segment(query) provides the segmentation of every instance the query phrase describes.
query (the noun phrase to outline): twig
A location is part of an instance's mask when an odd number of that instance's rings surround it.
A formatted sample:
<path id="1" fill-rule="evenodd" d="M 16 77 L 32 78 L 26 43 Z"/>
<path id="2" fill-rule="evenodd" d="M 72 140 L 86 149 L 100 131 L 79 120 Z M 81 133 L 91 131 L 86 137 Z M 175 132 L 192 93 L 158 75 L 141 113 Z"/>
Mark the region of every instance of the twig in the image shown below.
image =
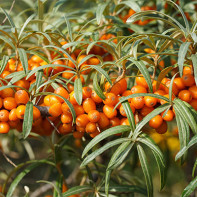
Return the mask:
<path id="1" fill-rule="evenodd" d="M 13 0 L 12 4 L 8 13 L 9 14 L 10 14 L 14 6 L 15 2 L 15 0 Z M 8 16 L 6 16 L 3 21 L 1 25 L 1 26 L 4 25 L 5 21 L 6 23 L 7 17 Z"/>
<path id="2" fill-rule="evenodd" d="M 18 166 L 14 164 L 6 155 L 1 149 L 0 151 L 4 157 L 7 161 L 8 162 L 13 166 L 16 168 Z"/>

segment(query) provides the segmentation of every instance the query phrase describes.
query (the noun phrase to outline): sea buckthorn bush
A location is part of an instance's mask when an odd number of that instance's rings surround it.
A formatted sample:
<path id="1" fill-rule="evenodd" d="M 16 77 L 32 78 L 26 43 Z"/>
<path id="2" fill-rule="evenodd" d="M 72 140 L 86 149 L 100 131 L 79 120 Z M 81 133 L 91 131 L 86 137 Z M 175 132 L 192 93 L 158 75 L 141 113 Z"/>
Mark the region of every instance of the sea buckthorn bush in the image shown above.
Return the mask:
<path id="1" fill-rule="evenodd" d="M 197 2 L 191 0 L 187 1 L 181 0 L 175 2 L 171 0 L 151 1 L 113 0 L 101 1 L 56 1 L 29 0 L 28 1 L 1 3 L 0 50 L 0 150 L 1 154 L 0 179 L 0 188 L 1 196 L 28 196 L 32 197 L 41 196 L 65 197 L 108 196 L 118 197 L 131 196 L 195 196 L 195 190 L 197 186 L 196 167 L 197 119 L 197 55 L 196 51 L 197 43 Z"/>

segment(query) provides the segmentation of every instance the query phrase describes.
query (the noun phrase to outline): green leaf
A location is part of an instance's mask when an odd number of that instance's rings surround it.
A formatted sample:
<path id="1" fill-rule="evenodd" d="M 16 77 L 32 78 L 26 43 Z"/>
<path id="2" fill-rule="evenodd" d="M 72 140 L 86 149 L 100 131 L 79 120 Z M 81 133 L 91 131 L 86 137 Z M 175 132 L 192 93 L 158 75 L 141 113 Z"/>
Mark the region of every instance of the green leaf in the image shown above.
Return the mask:
<path id="1" fill-rule="evenodd" d="M 74 96 L 78 104 L 81 105 L 82 101 L 82 95 L 83 97 L 82 92 L 82 83 L 80 78 L 77 78 L 74 83 Z"/>
<path id="2" fill-rule="evenodd" d="M 87 65 L 95 69 L 96 70 L 105 77 L 110 84 L 111 86 L 112 84 L 112 82 L 109 76 L 105 70 L 101 67 L 97 65 Z"/>
<path id="3" fill-rule="evenodd" d="M 147 68 L 146 69 L 146 65 L 142 62 L 144 61 L 137 61 L 132 58 L 129 58 L 129 60 L 131 60 L 138 68 L 142 74 L 146 81 L 148 85 L 150 91 L 153 92 L 153 90 L 151 78 Z"/>
<path id="4" fill-rule="evenodd" d="M 109 142 L 100 148 L 93 152 L 85 158 L 81 164 L 81 168 L 82 167 L 86 165 L 94 159 L 99 155 L 103 153 L 105 151 L 112 147 L 124 142 L 129 141 L 131 141 L 131 139 L 127 138 L 119 138 L 121 139 L 117 139 Z"/>
<path id="5" fill-rule="evenodd" d="M 73 41 L 72 32 L 71 26 L 69 21 L 67 17 L 65 15 L 64 18 L 65 18 L 68 30 L 68 32 L 70 39 L 71 43 Z"/>
<path id="6" fill-rule="evenodd" d="M 134 115 L 132 111 L 129 103 L 127 102 L 129 101 L 124 101 L 122 104 L 123 107 L 127 116 L 129 123 L 131 127 L 132 132 L 134 132 L 134 131 L 136 127 Z"/>
<path id="7" fill-rule="evenodd" d="M 75 194 L 81 194 L 83 192 L 89 192 L 93 190 L 93 188 L 91 186 L 87 185 L 88 186 L 84 185 L 82 186 L 78 186 L 70 188 L 70 189 L 63 193 L 63 197 L 68 197 Z"/>
<path id="8" fill-rule="evenodd" d="M 173 102 L 174 102 L 174 103 L 177 108 L 177 110 L 184 120 L 185 121 L 188 123 L 192 130 L 195 135 L 197 132 L 197 123 L 190 110 L 188 106 L 180 99 L 175 98 Z"/>
<path id="9" fill-rule="evenodd" d="M 137 145 L 137 149 L 140 162 L 145 178 L 146 183 L 147 187 L 148 197 L 152 197 L 153 195 L 153 188 L 152 177 L 148 166 L 149 166 L 146 156 L 143 149 L 140 145 Z"/>
<path id="10" fill-rule="evenodd" d="M 4 55 L 1 62 L 0 71 L 0 75 L 1 75 L 5 68 L 9 59 L 9 57 L 5 55 Z"/>
<path id="11" fill-rule="evenodd" d="M 109 3 L 105 3 L 98 5 L 96 12 L 96 17 L 98 25 L 100 24 L 102 19 L 103 13 L 108 4 Z"/>
<path id="12" fill-rule="evenodd" d="M 103 92 L 102 89 L 101 89 L 99 84 L 98 83 L 97 77 L 97 73 L 96 73 L 93 79 L 93 88 L 97 95 L 103 100 L 107 99 L 106 98 L 106 97 Z"/>
<path id="13" fill-rule="evenodd" d="M 131 130 L 130 126 L 122 125 L 120 126 L 116 126 L 108 129 L 104 131 L 91 140 L 87 145 L 84 150 L 82 154 L 82 159 L 88 151 L 94 146 L 104 139 L 112 135 L 119 133 L 126 132 Z"/>
<path id="14" fill-rule="evenodd" d="M 24 113 L 23 128 L 23 137 L 26 138 L 30 133 L 32 128 L 33 118 L 33 104 L 30 100 L 26 105 L 25 114 Z"/>
<path id="15" fill-rule="evenodd" d="M 20 173 L 12 182 L 8 190 L 6 197 L 12 197 L 15 189 L 16 189 L 16 188 L 18 184 L 23 178 L 23 177 L 35 168 L 41 164 L 42 163 L 36 162 L 38 163 L 34 163 L 25 168 L 25 170 Z"/>
<path id="16" fill-rule="evenodd" d="M 189 197 L 196 188 L 197 186 L 197 177 L 194 177 L 196 178 L 192 180 L 189 184 L 184 190 L 181 196 L 182 197 Z"/>
<path id="17" fill-rule="evenodd" d="M 39 89 L 39 87 L 42 83 L 43 78 L 42 80 L 43 74 L 43 70 L 39 70 L 36 75 L 36 93 L 40 92 L 39 91 L 38 87 Z"/>
<path id="18" fill-rule="evenodd" d="M 192 42 L 185 42 L 182 44 L 181 45 L 179 49 L 178 58 L 178 63 L 180 75 L 182 78 L 183 70 L 183 66 L 187 52 L 188 52 L 188 49 L 191 43 Z"/>
<path id="19" fill-rule="evenodd" d="M 117 11 L 121 5 L 125 5 L 132 9 L 136 12 L 140 12 L 141 10 L 138 4 L 134 1 L 130 1 L 126 0 L 128 1 L 122 1 L 116 6 L 115 11 Z"/>
<path id="20" fill-rule="evenodd" d="M 6 43 L 12 48 L 15 49 L 15 47 L 13 43 L 8 39 L 4 36 L 1 36 L 0 34 L 0 40 L 2 40 Z"/>
<path id="21" fill-rule="evenodd" d="M 8 19 L 9 22 L 13 29 L 14 27 L 15 29 L 15 25 L 12 19 L 8 13 L 5 11 L 7 10 L 5 10 L 2 8 L 1 8 Z"/>
<path id="22" fill-rule="evenodd" d="M 27 55 L 24 49 L 22 48 L 18 48 L 19 56 L 24 70 L 27 75 L 28 72 L 28 60 Z"/>
<path id="23" fill-rule="evenodd" d="M 193 66 L 194 72 L 195 82 L 197 85 L 197 54 L 193 54 L 191 55 Z"/>

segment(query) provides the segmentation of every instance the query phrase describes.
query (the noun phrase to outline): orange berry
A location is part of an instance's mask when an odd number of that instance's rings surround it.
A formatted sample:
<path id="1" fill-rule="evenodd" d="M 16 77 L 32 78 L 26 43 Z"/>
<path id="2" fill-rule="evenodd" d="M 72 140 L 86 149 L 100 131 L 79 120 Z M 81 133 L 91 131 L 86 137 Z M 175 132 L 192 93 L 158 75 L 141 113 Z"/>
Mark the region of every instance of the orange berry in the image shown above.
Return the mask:
<path id="1" fill-rule="evenodd" d="M 97 130 L 95 132 L 91 133 L 89 133 L 90 137 L 94 138 L 95 137 L 101 133 Z M 78 197 L 80 196 L 75 196 Z"/>
<path id="2" fill-rule="evenodd" d="M 135 108 L 136 109 L 140 109 L 144 107 L 145 102 L 143 97 L 142 96 L 140 97 L 136 97 L 132 98 L 131 102 L 132 104 Z"/>
<path id="3" fill-rule="evenodd" d="M 29 102 L 29 97 L 28 93 L 24 90 L 18 90 L 15 94 L 15 100 L 17 104 L 27 104 L 28 100 Z"/>
<path id="4" fill-rule="evenodd" d="M 1 97 L 3 98 L 10 97 L 14 97 L 14 90 L 11 88 L 8 88 L 1 90 Z"/>
<path id="5" fill-rule="evenodd" d="M 37 63 L 41 63 L 43 61 L 39 56 L 35 55 L 34 54 L 31 58 L 31 60 Z"/>
<path id="6" fill-rule="evenodd" d="M 5 109 L 10 110 L 11 110 L 17 107 L 17 104 L 15 98 L 11 97 L 8 97 L 3 100 L 3 105 Z"/>
<path id="7" fill-rule="evenodd" d="M 192 99 L 192 95 L 190 91 L 188 90 L 181 90 L 178 95 L 178 97 L 182 100 L 186 102 L 190 102 Z"/>
<path id="8" fill-rule="evenodd" d="M 193 86 L 195 84 L 195 80 L 193 75 L 189 74 L 186 74 L 182 76 L 183 82 L 185 86 Z"/>
<path id="9" fill-rule="evenodd" d="M 167 125 L 166 121 L 163 121 L 161 125 L 157 128 L 155 129 L 157 133 L 162 134 L 166 133 L 167 131 Z"/>
<path id="10" fill-rule="evenodd" d="M 174 95 L 178 95 L 179 91 L 179 90 L 174 82 L 174 80 L 172 86 L 172 91 Z M 169 94 L 169 90 L 171 81 L 167 81 L 165 85 L 167 86 L 164 88 L 167 94 L 168 92 Z"/>
<path id="11" fill-rule="evenodd" d="M 99 127 L 102 129 L 107 128 L 105 127 L 109 126 L 109 120 L 105 114 L 104 113 L 100 113 L 100 118 L 98 122 Z"/>
<path id="12" fill-rule="evenodd" d="M 94 90 L 93 90 L 91 94 L 91 96 L 92 100 L 96 103 L 101 103 L 103 100 L 98 96 Z"/>
<path id="13" fill-rule="evenodd" d="M 140 110 L 141 115 L 145 117 L 147 115 L 155 109 L 153 107 L 149 107 L 145 106 Z"/>
<path id="14" fill-rule="evenodd" d="M 148 87 L 148 85 L 145 79 L 141 73 L 137 78 L 136 76 L 136 84 L 140 86 L 142 86 L 147 89 Z"/>
<path id="15" fill-rule="evenodd" d="M 131 90 L 132 94 L 141 93 L 147 93 L 147 91 L 145 87 L 138 85 L 134 86 L 131 88 Z"/>
<path id="16" fill-rule="evenodd" d="M 87 63 L 90 65 L 97 65 L 101 62 L 100 61 L 97 57 L 93 57 L 89 58 Z"/>
<path id="17" fill-rule="evenodd" d="M 106 93 L 105 97 L 106 95 L 106 99 L 103 101 L 104 104 L 109 105 L 116 105 L 116 104 L 118 100 L 117 101 L 117 96 L 113 93 Z"/>
<path id="18" fill-rule="evenodd" d="M 74 91 L 74 84 L 73 86 L 70 82 L 69 84 L 68 82 L 67 87 L 69 91 L 70 92 Z"/>
<path id="19" fill-rule="evenodd" d="M 120 84 L 121 89 L 120 90 L 120 94 L 121 94 L 125 91 L 127 90 L 127 82 L 125 78 L 122 79 L 117 83 Z"/>
<path id="20" fill-rule="evenodd" d="M 155 79 L 152 84 L 153 90 L 153 92 L 157 91 L 162 89 L 162 84 L 160 83 L 157 90 L 156 86 L 157 88 L 157 81 Z"/>
<path id="21" fill-rule="evenodd" d="M 172 110 L 168 110 L 168 111 L 164 117 L 163 116 L 164 112 L 165 114 L 165 111 L 161 113 L 162 118 L 163 117 L 163 120 L 168 121 L 172 121 L 174 117 L 174 112 Z"/>
<path id="22" fill-rule="evenodd" d="M 49 100 L 50 106 L 56 103 L 60 103 L 60 102 L 57 96 L 53 95 L 52 94 L 49 98 Z"/>
<path id="23" fill-rule="evenodd" d="M 62 73 L 62 77 L 68 79 L 72 78 L 74 75 L 75 74 L 68 71 L 70 70 L 66 70 L 66 71 Z"/>
<path id="24" fill-rule="evenodd" d="M 162 125 L 163 121 L 163 119 L 161 115 L 156 115 L 156 116 L 152 118 L 149 122 L 149 126 L 156 129 L 160 127 Z"/>
<path id="25" fill-rule="evenodd" d="M 91 111 L 92 110 L 96 110 L 96 105 L 94 101 L 90 98 L 86 98 L 83 102 L 82 106 L 83 106 L 84 111 L 87 113 Z"/>
<path id="26" fill-rule="evenodd" d="M 54 103 L 54 104 L 50 106 L 49 110 L 49 114 L 53 117 L 59 117 L 57 116 L 61 115 L 62 111 L 62 109 L 61 105 L 62 107 L 61 103 Z"/>
<path id="27" fill-rule="evenodd" d="M 162 90 L 165 90 L 165 87 L 166 83 L 170 81 L 170 79 L 168 78 L 163 78 L 160 85 L 162 86 L 160 86 Z"/>
<path id="28" fill-rule="evenodd" d="M 80 132 L 85 132 L 85 127 L 81 127 L 76 125 L 76 130 Z"/>
<path id="29" fill-rule="evenodd" d="M 174 79 L 174 82 L 179 90 L 181 90 L 185 89 L 185 86 L 182 78 L 178 77 Z"/>
<path id="30" fill-rule="evenodd" d="M 16 108 L 16 112 L 17 118 L 21 119 L 25 118 L 24 117 L 26 106 L 25 105 L 20 105 Z"/>
<path id="31" fill-rule="evenodd" d="M 96 110 L 91 110 L 90 112 L 89 110 L 88 117 L 89 121 L 92 122 L 98 122 L 98 121 L 100 118 L 100 113 Z"/>
<path id="32" fill-rule="evenodd" d="M 145 105 L 148 107 L 153 107 L 157 104 L 158 100 L 157 98 L 149 96 L 145 96 L 144 99 Z"/>
<path id="33" fill-rule="evenodd" d="M 190 74 L 192 75 L 193 73 L 193 67 L 192 66 L 188 67 L 190 66 L 184 66 L 183 71 L 183 75 Z"/>
<path id="34" fill-rule="evenodd" d="M 127 116 L 125 111 L 123 105 L 121 105 L 119 111 L 121 115 L 126 117 Z M 134 115 L 135 111 L 135 107 L 131 104 L 133 103 L 129 103 L 130 106 L 133 113 Z"/>
<path id="35" fill-rule="evenodd" d="M 63 113 L 61 116 L 61 122 L 65 124 L 70 123 L 71 123 L 73 119 L 71 114 L 69 113 Z"/>
<path id="36" fill-rule="evenodd" d="M 132 94 L 131 90 L 127 90 L 123 92 L 122 95 L 122 96 L 126 97 Z M 127 100 L 129 101 L 127 102 L 131 102 L 131 98 Z"/>
<path id="37" fill-rule="evenodd" d="M 167 101 L 160 99 L 160 104 L 162 105 L 166 103 L 167 103 Z M 164 94 L 166 95 L 162 95 L 165 97 L 169 99 L 169 94 Z M 172 100 L 174 100 L 175 96 L 173 94 L 172 96 Z"/>
<path id="38" fill-rule="evenodd" d="M 16 108 L 12 109 L 9 113 L 9 120 L 12 121 L 17 121 L 18 119 L 16 112 Z"/>
<path id="39" fill-rule="evenodd" d="M 39 109 L 34 106 L 33 107 L 33 120 L 36 120 L 40 118 L 41 117 L 41 113 L 40 113 Z"/>
<path id="40" fill-rule="evenodd" d="M 193 85 L 195 86 L 191 86 L 189 89 L 189 90 L 191 94 L 193 99 L 197 99 L 197 86 Z"/>
<path id="41" fill-rule="evenodd" d="M 197 111 L 197 99 L 192 99 L 189 104 Z"/>
<path id="42" fill-rule="evenodd" d="M 106 105 L 104 105 L 103 110 L 104 114 L 109 118 L 115 118 L 113 117 L 117 116 L 117 110 L 115 109 L 114 111 L 114 106 Z"/>
<path id="43" fill-rule="evenodd" d="M 55 66 L 54 70 L 54 74 L 56 74 L 56 73 L 64 71 L 65 68 L 61 66 Z M 51 64 L 64 65 L 64 62 L 60 60 L 57 60 L 55 61 Z"/>
<path id="44" fill-rule="evenodd" d="M 5 122 L 7 122 L 9 119 L 9 111 L 4 109 L 2 110 L 0 110 L 0 121 Z"/>
<path id="45" fill-rule="evenodd" d="M 114 127 L 120 125 L 120 119 L 117 117 L 113 117 L 115 118 L 110 119 L 110 127 Z"/>
<path id="46" fill-rule="evenodd" d="M 129 118 L 122 118 L 120 122 L 120 125 L 130 125 L 128 119 Z"/>
<path id="47" fill-rule="evenodd" d="M 0 122 L 0 133 L 8 133 L 10 129 L 10 127 L 8 123 L 6 122 Z"/>
<path id="48" fill-rule="evenodd" d="M 80 55 L 77 59 L 77 63 L 79 64 L 87 55 Z M 83 63 L 87 64 L 87 60 L 82 63 L 85 64 Z"/>
<path id="49" fill-rule="evenodd" d="M 84 136 L 84 132 L 80 132 L 77 131 L 73 132 L 73 137 L 76 139 L 80 139 Z"/>
<path id="50" fill-rule="evenodd" d="M 96 125 L 97 124 L 93 122 L 89 122 L 86 126 L 85 130 L 86 130 L 87 133 L 92 133 L 96 132 L 97 128 Z"/>
<path id="51" fill-rule="evenodd" d="M 92 93 L 92 89 L 89 87 L 83 87 L 82 89 L 83 99 L 90 98 Z"/>
<path id="52" fill-rule="evenodd" d="M 3 100 L 0 96 L 0 110 L 2 108 L 3 104 Z"/>
<path id="53" fill-rule="evenodd" d="M 61 107 L 63 113 L 68 114 L 66 113 L 71 113 L 69 106 L 68 107 L 67 103 L 63 103 Z"/>
<path id="54" fill-rule="evenodd" d="M 30 85 L 31 84 L 27 81 L 23 79 L 21 80 L 20 80 L 13 84 L 20 87 L 22 88 L 20 88 L 16 88 L 16 90 L 21 90 L 19 89 L 23 88 L 28 89 L 29 89 Z"/>
<path id="55" fill-rule="evenodd" d="M 78 104 L 74 96 L 74 91 L 72 91 L 69 96 L 69 100 L 73 105 Z"/>
<path id="56" fill-rule="evenodd" d="M 67 134 L 72 132 L 72 124 L 70 123 L 68 124 L 61 124 L 58 128 L 59 133 L 63 135 Z"/>
<path id="57" fill-rule="evenodd" d="M 85 127 L 88 123 L 89 122 L 88 115 L 86 114 L 82 114 L 78 116 L 77 115 L 76 121 L 76 125 L 80 127 Z"/>
<path id="58" fill-rule="evenodd" d="M 50 106 L 50 96 L 52 95 L 48 95 L 44 97 L 44 102 L 45 106 Z"/>
<path id="59" fill-rule="evenodd" d="M 76 115 L 77 116 L 81 114 L 84 114 L 85 112 L 82 106 L 77 104 L 75 105 L 73 105 Z"/>
<path id="60" fill-rule="evenodd" d="M 65 98 L 66 99 L 70 98 L 69 97 L 69 95 L 66 89 L 62 87 L 57 87 L 59 88 L 55 89 L 54 93 L 59 95 Z M 62 103 L 65 101 L 61 98 L 57 96 L 57 99 Z"/>
<path id="61" fill-rule="evenodd" d="M 114 93 L 116 95 L 120 94 L 121 90 L 121 85 L 118 83 L 114 84 L 112 87 L 112 89 L 110 84 L 111 83 L 107 82 L 106 81 L 105 88 L 106 91 L 111 88 L 110 93 Z"/>

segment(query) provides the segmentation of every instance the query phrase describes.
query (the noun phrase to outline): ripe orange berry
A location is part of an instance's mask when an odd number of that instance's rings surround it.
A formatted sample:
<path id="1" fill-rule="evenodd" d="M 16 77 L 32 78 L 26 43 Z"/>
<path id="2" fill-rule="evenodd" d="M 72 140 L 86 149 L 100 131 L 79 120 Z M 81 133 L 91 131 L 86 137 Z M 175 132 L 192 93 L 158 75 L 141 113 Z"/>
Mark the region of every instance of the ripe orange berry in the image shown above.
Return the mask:
<path id="1" fill-rule="evenodd" d="M 142 96 L 140 97 L 136 97 L 132 98 L 131 102 L 132 104 L 135 108 L 136 109 L 140 109 L 144 107 L 145 102 L 143 97 Z"/>
<path id="2" fill-rule="evenodd" d="M 68 107 L 67 103 L 63 103 L 61 107 L 62 111 L 62 112 L 66 114 L 67 113 L 71 113 L 69 106 Z"/>
<path id="3" fill-rule="evenodd" d="M 15 94 L 15 100 L 17 104 L 27 104 L 28 100 L 29 102 L 29 97 L 28 93 L 24 90 L 18 90 Z"/>
<path id="4" fill-rule="evenodd" d="M 14 97 L 14 90 L 11 88 L 8 88 L 1 90 L 1 96 L 3 99 L 7 97 Z"/>
<path id="5" fill-rule="evenodd" d="M 158 101 L 158 99 L 154 97 L 149 96 L 145 96 L 144 99 L 145 105 L 148 107 L 152 107 L 156 105 Z"/>
<path id="6" fill-rule="evenodd" d="M 100 61 L 97 57 L 93 57 L 89 58 L 87 63 L 90 65 L 97 65 L 101 62 Z"/>
<path id="7" fill-rule="evenodd" d="M 195 83 L 194 76 L 190 74 L 186 74 L 182 76 L 183 82 L 185 86 L 193 86 Z"/>
<path id="8" fill-rule="evenodd" d="M 144 106 L 140 111 L 141 115 L 144 117 L 154 110 L 154 109 L 155 108 L 151 107 Z"/>
<path id="9" fill-rule="evenodd" d="M 129 125 L 129 123 L 128 118 L 122 118 L 120 122 L 120 125 Z"/>
<path id="10" fill-rule="evenodd" d="M 136 84 L 140 86 L 142 86 L 147 89 L 148 87 L 148 85 L 145 79 L 141 73 L 137 78 L 136 76 Z"/>
<path id="11" fill-rule="evenodd" d="M 120 94 L 121 90 L 121 85 L 118 83 L 114 84 L 112 87 L 112 89 L 110 84 L 111 83 L 107 82 L 106 81 L 105 88 L 106 91 L 111 88 L 110 93 L 114 93 L 116 95 Z"/>
<path id="12" fill-rule="evenodd" d="M 72 91 L 69 96 L 69 100 L 73 105 L 78 104 L 74 96 L 74 91 Z"/>
<path id="13" fill-rule="evenodd" d="M 29 89 L 30 85 L 31 84 L 27 81 L 23 79 L 20 80 L 13 84 L 22 88 L 17 88 L 15 89 L 17 90 L 21 90 L 19 89 L 23 88 L 28 89 Z"/>
<path id="14" fill-rule="evenodd" d="M 100 118 L 98 122 L 99 127 L 102 129 L 107 128 L 105 127 L 109 126 L 109 120 L 105 114 L 104 113 L 100 113 Z"/>
<path id="15" fill-rule="evenodd" d="M 61 103 L 56 103 L 52 105 L 51 105 L 49 109 L 49 114 L 53 117 L 59 117 L 57 116 L 61 115 L 62 111 L 62 107 Z"/>
<path id="16" fill-rule="evenodd" d="M 162 125 L 163 121 L 163 119 L 161 115 L 156 115 L 156 116 L 152 118 L 149 122 L 149 126 L 156 129 L 160 127 Z"/>
<path id="17" fill-rule="evenodd" d="M 74 91 L 74 84 L 73 86 L 70 82 L 69 84 L 68 82 L 67 87 L 69 91 L 70 92 Z"/>
<path id="18" fill-rule="evenodd" d="M 156 86 L 157 88 L 157 81 L 155 79 L 152 83 L 153 91 L 154 92 L 162 89 L 162 84 L 160 83 L 157 90 Z"/>
<path id="19" fill-rule="evenodd" d="M 197 99 L 192 99 L 189 104 L 197 111 Z"/>
<path id="20" fill-rule="evenodd" d="M 76 131 L 83 132 L 85 132 L 85 127 L 81 127 L 76 125 Z"/>
<path id="21" fill-rule="evenodd" d="M 91 110 L 90 112 L 89 110 L 88 117 L 89 121 L 92 122 L 98 122 L 98 121 L 100 118 L 100 113 L 96 110 Z"/>
<path id="22" fill-rule="evenodd" d="M 80 139 L 84 136 L 84 132 L 80 132 L 77 131 L 73 132 L 73 137 L 76 139 Z"/>
<path id="23" fill-rule="evenodd" d="M 182 100 L 186 102 L 190 102 L 192 99 L 192 95 L 190 91 L 188 90 L 181 90 L 178 95 L 178 97 Z"/>
<path id="24" fill-rule="evenodd" d="M 120 84 L 121 89 L 120 90 L 120 94 L 121 94 L 125 91 L 127 90 L 127 82 L 125 78 L 122 79 L 117 83 Z"/>
<path id="25" fill-rule="evenodd" d="M 167 125 L 166 121 L 163 121 L 161 125 L 157 128 L 155 129 L 157 133 L 162 134 L 166 133 L 167 131 Z"/>
<path id="26" fill-rule="evenodd" d="M 93 89 L 91 96 L 92 100 L 96 103 L 101 103 L 102 101 L 102 99 L 98 96 L 94 90 Z"/>
<path id="27" fill-rule="evenodd" d="M 121 115 L 126 117 L 127 116 L 125 110 L 124 111 L 123 105 L 121 105 L 119 111 Z M 134 115 L 135 111 L 135 107 L 131 104 L 133 103 L 129 103 L 130 106 L 133 113 Z"/>
<path id="28" fill-rule="evenodd" d="M 39 56 L 35 55 L 34 54 L 31 58 L 31 60 L 37 63 L 41 63 L 43 61 Z"/>
<path id="29" fill-rule="evenodd" d="M 172 91 L 174 95 L 178 95 L 179 90 L 174 82 L 174 80 L 172 86 Z M 166 93 L 169 93 L 169 90 L 171 81 L 167 81 L 165 85 L 166 85 L 164 89 L 165 89 Z"/>
<path id="30" fill-rule="evenodd" d="M 77 116 L 81 114 L 84 114 L 85 112 L 82 106 L 77 104 L 75 105 L 73 105 L 76 115 Z"/>
<path id="31" fill-rule="evenodd" d="M 114 127 L 120 125 L 120 119 L 117 117 L 113 117 L 115 118 L 110 119 L 110 127 Z"/>
<path id="32" fill-rule="evenodd" d="M 50 95 L 49 100 L 50 106 L 56 103 L 60 103 L 60 102 L 57 96 L 53 95 Z"/>
<path id="33" fill-rule="evenodd" d="M 145 87 L 138 85 L 134 86 L 131 88 L 131 90 L 132 94 L 141 93 L 147 93 L 147 91 Z"/>
<path id="34" fill-rule="evenodd" d="M 118 100 L 117 101 L 117 96 L 113 93 L 106 93 L 105 97 L 106 95 L 106 99 L 102 102 L 106 105 L 114 105 L 112 106 L 116 105 L 116 104 Z"/>
<path id="35" fill-rule="evenodd" d="M 191 74 L 192 76 L 193 72 L 193 67 L 192 66 L 188 67 L 190 66 L 184 66 L 183 71 L 183 75 L 187 74 Z"/>
<path id="36" fill-rule="evenodd" d="M 67 134 L 72 132 L 72 124 L 70 123 L 66 124 L 61 124 L 58 128 L 59 133 L 63 135 Z"/>
<path id="37" fill-rule="evenodd" d="M 19 105 L 16 110 L 16 112 L 17 118 L 21 119 L 25 118 L 24 117 L 26 106 L 25 105 Z"/>
<path id="38" fill-rule="evenodd" d="M 162 90 L 165 90 L 165 86 L 168 81 L 170 81 L 170 79 L 168 78 L 163 78 L 160 85 L 162 86 L 160 86 Z"/>
<path id="39" fill-rule="evenodd" d="M 90 98 L 92 93 L 92 89 L 89 87 L 83 87 L 82 89 L 83 99 Z"/>
<path id="40" fill-rule="evenodd" d="M 9 113 L 9 120 L 12 121 L 17 121 L 18 119 L 16 112 L 16 108 L 12 109 Z"/>
<path id="41" fill-rule="evenodd" d="M 61 122 L 65 124 L 70 123 L 71 123 L 73 119 L 71 114 L 69 113 L 63 113 L 61 116 Z"/>
<path id="42" fill-rule="evenodd" d="M 80 127 L 86 127 L 86 125 L 87 125 L 89 121 L 88 116 L 87 114 L 82 114 L 78 116 L 77 115 L 76 121 L 76 125 Z"/>
<path id="43" fill-rule="evenodd" d="M 92 110 L 96 110 L 96 105 L 94 101 L 90 98 L 86 98 L 83 102 L 82 106 L 83 106 L 84 111 L 87 113 L 91 111 Z"/>
<path id="44" fill-rule="evenodd" d="M 66 71 L 62 73 L 62 77 L 68 79 L 72 78 L 74 75 L 75 74 L 68 71 L 70 70 L 66 70 Z"/>
<path id="45" fill-rule="evenodd" d="M 3 100 L 3 105 L 5 109 L 10 110 L 11 110 L 17 107 L 17 104 L 14 98 L 12 97 L 8 97 Z"/>
<path id="46" fill-rule="evenodd" d="M 174 79 L 174 82 L 179 90 L 181 90 L 185 89 L 185 86 L 182 78 L 178 77 Z"/>
<path id="47" fill-rule="evenodd" d="M 44 102 L 45 106 L 50 106 L 50 96 L 52 95 L 48 95 L 44 97 Z"/>
<path id="48" fill-rule="evenodd" d="M 87 55 L 81 54 L 83 55 L 80 55 L 77 59 L 77 63 L 79 64 Z M 87 60 L 82 63 L 85 64 L 83 63 L 87 64 Z"/>
<path id="49" fill-rule="evenodd" d="M 54 74 L 56 74 L 56 73 L 64 71 L 65 68 L 61 66 L 55 66 L 54 70 Z M 61 60 L 57 60 L 55 61 L 51 64 L 64 65 L 64 62 Z"/>
<path id="50" fill-rule="evenodd" d="M 161 113 L 162 118 L 163 117 L 163 120 L 168 121 L 172 121 L 174 117 L 174 112 L 172 110 L 168 110 L 168 111 L 164 117 L 163 116 L 164 112 L 165 114 L 165 111 Z"/>
<path id="51" fill-rule="evenodd" d="M 158 90 L 153 93 L 155 94 L 163 96 L 167 93 L 163 90 Z"/>
<path id="52" fill-rule="evenodd" d="M 92 133 L 96 132 L 97 128 L 96 125 L 97 124 L 93 122 L 89 122 L 86 126 L 85 130 L 86 130 L 87 133 Z"/>
<path id="53" fill-rule="evenodd" d="M 114 111 L 114 106 L 106 105 L 104 105 L 103 110 L 104 114 L 109 118 L 115 118 L 113 117 L 117 116 L 117 110 L 115 109 Z"/>
<path id="54" fill-rule="evenodd" d="M 0 133 L 8 133 L 10 129 L 10 127 L 8 123 L 6 122 L 0 122 Z"/>
<path id="55" fill-rule="evenodd" d="M 4 109 L 2 110 L 0 110 L 0 121 L 5 122 L 7 122 L 9 119 L 9 111 Z"/>
<path id="56" fill-rule="evenodd" d="M 62 87 L 57 87 L 59 88 L 55 89 L 54 93 L 59 95 L 67 99 L 69 98 L 69 95 L 66 89 Z M 57 98 L 62 104 L 64 101 L 62 98 L 58 97 Z"/>
<path id="57" fill-rule="evenodd" d="M 167 101 L 160 99 L 160 104 L 162 105 L 166 103 L 167 103 Z M 169 99 L 169 94 L 164 94 L 166 95 L 162 95 L 165 97 Z M 175 98 L 174 94 L 173 96 L 172 94 L 172 100 L 176 99 Z"/>
<path id="58" fill-rule="evenodd" d="M 3 100 L 0 96 L 0 110 L 2 108 L 3 104 Z"/>
<path id="59" fill-rule="evenodd" d="M 123 92 L 122 95 L 123 96 L 127 97 L 128 96 L 132 94 L 131 90 L 127 90 Z M 131 98 L 127 100 L 129 101 L 127 102 L 131 102 Z"/>
<path id="60" fill-rule="evenodd" d="M 95 137 L 100 134 L 99 130 L 94 131 L 96 132 L 90 133 L 89 132 L 90 137 L 94 138 Z M 78 197 L 80 196 L 75 196 Z"/>
<path id="61" fill-rule="evenodd" d="M 41 113 L 40 113 L 39 109 L 34 106 L 33 107 L 33 120 L 36 120 L 40 118 L 41 117 Z"/>
<path id="62" fill-rule="evenodd" d="M 197 99 L 197 86 L 191 86 L 189 89 L 189 90 L 191 93 L 193 99 Z"/>

